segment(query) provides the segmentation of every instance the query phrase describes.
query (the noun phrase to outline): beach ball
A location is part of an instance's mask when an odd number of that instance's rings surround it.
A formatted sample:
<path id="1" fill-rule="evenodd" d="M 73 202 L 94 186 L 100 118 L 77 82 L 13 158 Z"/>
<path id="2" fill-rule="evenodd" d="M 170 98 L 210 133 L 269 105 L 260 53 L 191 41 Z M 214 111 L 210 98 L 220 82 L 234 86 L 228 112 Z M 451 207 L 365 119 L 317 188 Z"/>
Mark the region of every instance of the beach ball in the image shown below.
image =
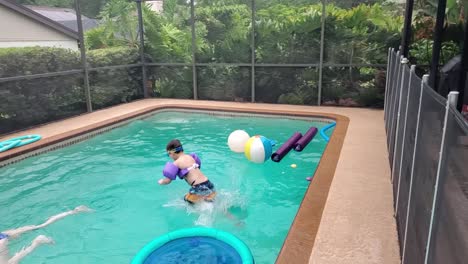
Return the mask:
<path id="1" fill-rule="evenodd" d="M 256 163 L 262 163 L 269 159 L 272 153 L 272 148 L 271 141 L 265 137 L 263 136 L 257 135 L 250 138 L 245 145 L 244 153 L 248 160 L 253 162 Z"/>
<path id="2" fill-rule="evenodd" d="M 228 140 L 228 145 L 231 150 L 235 152 L 240 153 L 244 152 L 245 143 L 249 140 L 250 136 L 249 137 L 248 133 L 243 130 L 235 130 L 229 135 Z"/>

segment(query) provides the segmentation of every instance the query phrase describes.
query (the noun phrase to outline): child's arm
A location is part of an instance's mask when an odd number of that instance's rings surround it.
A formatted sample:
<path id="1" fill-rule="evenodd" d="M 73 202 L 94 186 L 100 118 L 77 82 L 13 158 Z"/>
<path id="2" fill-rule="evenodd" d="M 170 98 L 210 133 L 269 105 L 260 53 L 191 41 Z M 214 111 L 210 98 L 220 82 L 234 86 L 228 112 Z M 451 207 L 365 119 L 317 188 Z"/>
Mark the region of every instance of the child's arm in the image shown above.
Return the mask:
<path id="1" fill-rule="evenodd" d="M 170 184 L 172 180 L 168 178 L 167 179 L 166 177 L 161 179 L 157 182 L 161 185 L 165 185 Z"/>

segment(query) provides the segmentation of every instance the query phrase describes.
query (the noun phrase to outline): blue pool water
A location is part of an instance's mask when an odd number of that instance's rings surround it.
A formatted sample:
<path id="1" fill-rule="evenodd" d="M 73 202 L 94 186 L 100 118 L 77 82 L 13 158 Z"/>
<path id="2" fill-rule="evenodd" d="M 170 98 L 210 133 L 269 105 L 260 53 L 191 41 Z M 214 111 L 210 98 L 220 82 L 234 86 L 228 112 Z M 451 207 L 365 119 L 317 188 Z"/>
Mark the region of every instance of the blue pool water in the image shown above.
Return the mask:
<path id="1" fill-rule="evenodd" d="M 313 174 L 327 143 L 318 134 L 302 153 L 291 151 L 279 164 L 269 160 L 263 164 L 250 163 L 242 154 L 231 152 L 227 144 L 227 136 L 236 129 L 245 129 L 251 136 L 259 134 L 279 142 L 274 151 L 296 131 L 304 133 L 312 126 L 323 127 L 326 123 L 288 119 L 217 116 L 198 113 L 163 112 L 145 119 L 139 120 L 73 145 L 52 151 L 0 168 L 0 207 L 2 211 L 1 230 L 43 222 L 50 216 L 83 204 L 96 211 L 70 216 L 42 229 L 30 232 L 10 242 L 10 255 L 29 244 L 37 235 L 43 234 L 54 239 L 56 244 L 41 246 L 24 259 L 24 263 L 129 263 L 135 254 L 146 244 L 158 236 L 177 229 L 198 226 L 208 226 L 232 233 L 246 243 L 253 253 L 256 263 L 274 263 L 309 183 L 305 178 Z M 218 193 L 216 203 L 188 206 L 183 200 L 183 196 L 190 187 L 180 179 L 164 187 L 157 184 L 164 165 L 169 159 L 165 152 L 166 143 L 175 137 L 181 140 L 187 153 L 196 152 L 202 160 L 202 170 L 216 186 Z M 290 164 L 298 164 L 295 169 Z"/>

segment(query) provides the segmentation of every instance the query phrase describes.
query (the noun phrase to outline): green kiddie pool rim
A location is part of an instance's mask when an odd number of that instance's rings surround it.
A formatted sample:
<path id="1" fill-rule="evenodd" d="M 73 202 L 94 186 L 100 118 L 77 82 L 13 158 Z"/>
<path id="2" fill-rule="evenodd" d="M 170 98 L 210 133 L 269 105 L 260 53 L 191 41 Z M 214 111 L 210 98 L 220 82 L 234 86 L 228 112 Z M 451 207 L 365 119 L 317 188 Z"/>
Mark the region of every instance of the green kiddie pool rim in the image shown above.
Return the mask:
<path id="1" fill-rule="evenodd" d="M 241 258 L 243 264 L 253 264 L 254 262 L 253 256 L 250 250 L 246 244 L 235 236 L 227 232 L 212 228 L 194 227 L 196 228 L 189 228 L 177 230 L 166 234 L 159 237 L 152 241 L 140 250 L 134 258 L 130 264 L 143 264 L 144 262 L 151 253 L 165 244 L 169 242 L 180 238 L 199 237 L 210 237 L 221 241 L 233 247 L 237 252 Z"/>

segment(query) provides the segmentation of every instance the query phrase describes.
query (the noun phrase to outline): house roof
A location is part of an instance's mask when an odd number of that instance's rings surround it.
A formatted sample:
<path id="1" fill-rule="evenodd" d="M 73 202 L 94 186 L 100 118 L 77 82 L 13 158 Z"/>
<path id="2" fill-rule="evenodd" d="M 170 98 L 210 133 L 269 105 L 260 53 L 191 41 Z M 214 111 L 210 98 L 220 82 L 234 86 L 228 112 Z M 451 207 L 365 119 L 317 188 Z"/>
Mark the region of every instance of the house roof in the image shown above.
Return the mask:
<path id="1" fill-rule="evenodd" d="M 45 6 L 27 5 L 23 5 L 26 7 L 34 11 L 55 21 L 59 21 L 76 20 L 76 14 L 74 9 L 68 8 L 53 7 Z M 89 18 L 83 15 L 82 14 L 82 19 L 89 19 Z"/>
<path id="2" fill-rule="evenodd" d="M 0 5 L 4 6 L 21 14 L 39 23 L 62 33 L 77 40 L 79 39 L 77 32 L 70 29 L 65 26 L 46 17 L 20 4 L 18 4 L 9 0 L 0 0 Z"/>
<path id="3" fill-rule="evenodd" d="M 76 13 L 74 9 L 68 8 L 51 7 L 47 6 L 23 5 L 26 7 L 44 16 L 65 26 L 72 30 L 77 32 L 78 30 Z M 96 19 L 91 19 L 81 14 L 82 23 L 84 31 L 97 27 L 99 24 Z"/>
<path id="4" fill-rule="evenodd" d="M 93 19 L 87 19 L 82 21 L 83 32 L 88 30 L 99 26 L 99 24 L 97 20 Z M 72 30 L 77 31 L 78 31 L 78 27 L 77 22 L 76 20 L 68 20 L 66 21 L 58 21 L 59 23 Z"/>

